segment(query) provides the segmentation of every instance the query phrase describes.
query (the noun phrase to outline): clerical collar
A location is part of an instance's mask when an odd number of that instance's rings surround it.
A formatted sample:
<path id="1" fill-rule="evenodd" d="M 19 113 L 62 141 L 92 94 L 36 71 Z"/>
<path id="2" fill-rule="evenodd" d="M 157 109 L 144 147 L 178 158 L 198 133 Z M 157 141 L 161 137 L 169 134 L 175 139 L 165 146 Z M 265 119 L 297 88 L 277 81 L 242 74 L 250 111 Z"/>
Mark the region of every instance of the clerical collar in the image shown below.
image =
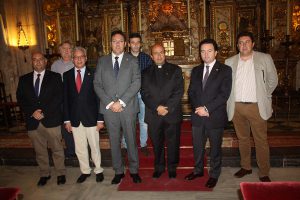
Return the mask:
<path id="1" fill-rule="evenodd" d="M 161 67 L 162 69 L 162 65 L 158 65 L 159 70 Z"/>

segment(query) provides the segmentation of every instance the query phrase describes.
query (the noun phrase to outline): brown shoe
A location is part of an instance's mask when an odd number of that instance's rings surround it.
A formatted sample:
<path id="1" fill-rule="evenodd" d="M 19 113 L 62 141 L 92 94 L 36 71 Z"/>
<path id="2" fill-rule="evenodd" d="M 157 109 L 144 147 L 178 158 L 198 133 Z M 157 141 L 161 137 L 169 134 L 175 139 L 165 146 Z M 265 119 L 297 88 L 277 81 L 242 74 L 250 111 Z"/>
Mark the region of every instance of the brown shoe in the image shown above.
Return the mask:
<path id="1" fill-rule="evenodd" d="M 252 172 L 252 170 L 247 170 L 243 168 L 241 168 L 241 169 L 233 175 L 237 178 L 241 178 L 248 174 L 251 174 Z"/>
<path id="2" fill-rule="evenodd" d="M 150 153 L 147 147 L 148 146 L 143 146 L 145 147 L 141 147 L 141 151 L 145 156 L 149 156 Z"/>
<path id="3" fill-rule="evenodd" d="M 267 176 L 262 176 L 264 177 L 260 177 L 259 180 L 262 182 L 271 182 L 270 178 Z"/>

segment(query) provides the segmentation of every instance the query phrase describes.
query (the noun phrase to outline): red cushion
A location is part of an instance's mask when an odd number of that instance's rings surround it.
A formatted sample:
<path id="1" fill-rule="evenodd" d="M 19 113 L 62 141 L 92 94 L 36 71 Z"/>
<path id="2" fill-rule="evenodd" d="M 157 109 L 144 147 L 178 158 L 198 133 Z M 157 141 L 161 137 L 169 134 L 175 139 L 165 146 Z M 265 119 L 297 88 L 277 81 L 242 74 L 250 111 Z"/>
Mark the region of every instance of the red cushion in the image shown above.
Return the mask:
<path id="1" fill-rule="evenodd" d="M 0 199 L 3 200 L 15 200 L 17 197 L 20 191 L 20 189 L 18 188 L 4 188 L 0 187 Z"/>
<path id="2" fill-rule="evenodd" d="M 244 200 L 300 200 L 300 182 L 244 182 L 240 183 L 241 190 Z"/>

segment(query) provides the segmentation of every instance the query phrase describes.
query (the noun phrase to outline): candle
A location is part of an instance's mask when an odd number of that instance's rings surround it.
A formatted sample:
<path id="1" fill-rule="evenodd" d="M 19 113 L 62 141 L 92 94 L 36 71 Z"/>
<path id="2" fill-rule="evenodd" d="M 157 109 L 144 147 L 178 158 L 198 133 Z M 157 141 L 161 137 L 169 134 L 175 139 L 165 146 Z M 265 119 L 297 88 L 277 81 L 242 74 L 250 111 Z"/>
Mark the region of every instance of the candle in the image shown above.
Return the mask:
<path id="1" fill-rule="evenodd" d="M 7 40 L 7 36 L 6 33 L 7 35 L 6 31 L 5 27 L 4 27 L 2 15 L 0 13 L 0 18 L 1 28 L 2 30 L 5 43 L 8 44 Z"/>
<path id="2" fill-rule="evenodd" d="M 270 9 L 269 0 L 266 0 L 266 30 L 270 30 L 270 20 L 269 22 L 270 14 Z"/>
<path id="3" fill-rule="evenodd" d="M 203 27 L 206 27 L 206 0 L 203 0 Z"/>
<path id="4" fill-rule="evenodd" d="M 189 0 L 187 0 L 187 6 L 188 20 L 188 27 L 190 30 L 191 26 L 191 22 L 190 9 L 190 4 Z"/>
<path id="5" fill-rule="evenodd" d="M 75 23 L 76 27 L 75 25 L 76 31 L 76 41 L 79 41 L 79 33 L 78 18 L 78 13 L 77 6 L 77 2 L 75 2 Z"/>
<path id="6" fill-rule="evenodd" d="M 45 48 L 48 49 L 48 40 L 47 27 L 46 22 L 44 22 L 44 26 L 45 40 Z"/>
<path id="7" fill-rule="evenodd" d="M 123 2 L 121 1 L 120 9 L 121 15 L 121 30 L 124 31 L 124 27 L 123 23 L 124 19 L 122 18 L 124 18 L 123 13 Z"/>
<path id="8" fill-rule="evenodd" d="M 58 42 L 61 43 L 61 38 L 60 25 L 60 18 L 58 10 L 57 13 L 57 24 L 58 38 Z"/>
<path id="9" fill-rule="evenodd" d="M 290 35 L 290 0 L 287 0 L 287 28 L 286 35 Z"/>
<path id="10" fill-rule="evenodd" d="M 139 25 L 139 29 L 140 33 L 142 29 L 142 23 L 141 19 L 142 21 L 141 14 L 142 16 L 141 9 L 141 1 L 139 0 L 138 5 L 138 13 L 139 19 L 138 17 Z"/>

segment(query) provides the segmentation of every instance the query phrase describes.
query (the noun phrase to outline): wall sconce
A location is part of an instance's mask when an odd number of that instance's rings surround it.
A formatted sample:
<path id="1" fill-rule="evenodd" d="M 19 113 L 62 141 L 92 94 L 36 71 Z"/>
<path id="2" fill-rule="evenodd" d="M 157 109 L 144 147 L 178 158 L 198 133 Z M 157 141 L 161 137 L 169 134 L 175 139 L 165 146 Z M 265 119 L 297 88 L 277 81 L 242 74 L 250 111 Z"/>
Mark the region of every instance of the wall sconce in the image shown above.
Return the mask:
<path id="1" fill-rule="evenodd" d="M 20 22 L 17 23 L 18 31 L 18 39 L 17 44 L 19 49 L 23 51 L 24 57 L 24 61 L 27 62 L 26 58 L 25 51 L 26 50 L 29 48 L 29 44 L 27 39 L 26 34 L 22 26 L 22 23 Z"/>

